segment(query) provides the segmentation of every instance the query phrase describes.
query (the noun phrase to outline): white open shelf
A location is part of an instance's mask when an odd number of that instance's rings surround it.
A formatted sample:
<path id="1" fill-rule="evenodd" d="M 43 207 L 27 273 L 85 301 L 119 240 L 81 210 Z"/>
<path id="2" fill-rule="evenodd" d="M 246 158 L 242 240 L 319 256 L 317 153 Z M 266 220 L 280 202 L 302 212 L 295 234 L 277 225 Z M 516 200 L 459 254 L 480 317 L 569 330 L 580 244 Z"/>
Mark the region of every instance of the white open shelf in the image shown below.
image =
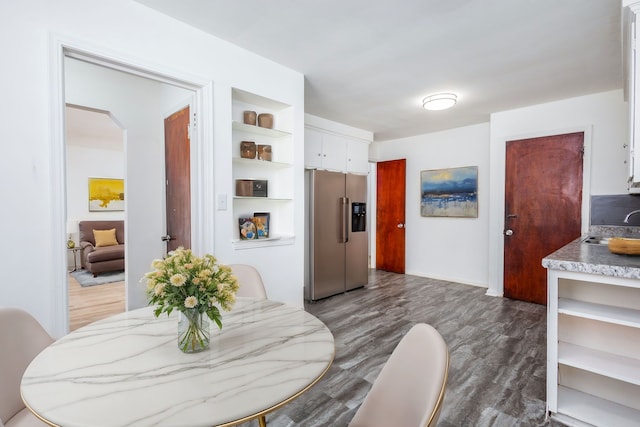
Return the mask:
<path id="1" fill-rule="evenodd" d="M 564 415 L 586 422 L 590 425 L 608 427 L 640 427 L 640 411 L 563 386 L 558 386 L 558 417 L 552 417 L 562 421 Z"/>
<path id="2" fill-rule="evenodd" d="M 255 125 L 249 125 L 241 122 L 233 121 L 232 126 L 234 130 L 236 130 L 255 134 L 275 138 L 280 138 L 290 136 L 291 134 L 290 132 L 282 131 L 282 130 L 266 128 Z"/>
<path id="3" fill-rule="evenodd" d="M 233 240 L 232 243 L 234 249 L 236 250 L 251 249 L 255 248 L 277 246 L 290 245 L 295 243 L 295 236 L 274 236 L 267 238 L 260 239 L 242 240 Z"/>
<path id="4" fill-rule="evenodd" d="M 283 202 L 292 200 L 292 198 L 270 197 L 248 196 L 233 196 L 234 201 L 235 200 L 252 200 L 273 201 L 283 201 Z"/>
<path id="5" fill-rule="evenodd" d="M 564 342 L 559 342 L 558 349 L 558 363 L 589 371 L 598 374 L 640 386 L 640 360 L 608 353 Z"/>
<path id="6" fill-rule="evenodd" d="M 232 126 L 231 153 L 233 186 L 237 184 L 236 180 L 267 180 L 269 197 L 255 197 L 237 196 L 233 188 L 232 210 L 233 225 L 236 229 L 232 238 L 231 243 L 233 250 L 261 248 L 295 244 L 294 214 L 296 203 L 294 179 L 295 161 L 293 106 L 265 97 L 235 88 L 232 91 Z M 270 216 L 269 237 L 255 240 L 241 240 L 238 228 L 238 219 L 252 217 L 257 212 L 268 212 Z M 243 158 L 241 154 L 241 145 L 244 140 L 254 142 L 256 146 L 265 145 L 272 146 L 272 161 Z M 244 123 L 243 116 L 245 111 L 254 111 L 258 114 L 273 114 L 274 129 Z"/>
<path id="7" fill-rule="evenodd" d="M 256 159 L 251 159 L 238 157 L 234 157 L 233 162 L 239 165 L 251 166 L 264 167 L 278 169 L 282 169 L 289 168 L 292 166 L 290 163 L 278 162 Z"/>
<path id="8" fill-rule="evenodd" d="M 563 298 L 558 299 L 558 313 L 559 313 L 611 323 L 638 328 L 640 328 L 640 310 L 629 309 L 625 308 L 587 302 Z"/>

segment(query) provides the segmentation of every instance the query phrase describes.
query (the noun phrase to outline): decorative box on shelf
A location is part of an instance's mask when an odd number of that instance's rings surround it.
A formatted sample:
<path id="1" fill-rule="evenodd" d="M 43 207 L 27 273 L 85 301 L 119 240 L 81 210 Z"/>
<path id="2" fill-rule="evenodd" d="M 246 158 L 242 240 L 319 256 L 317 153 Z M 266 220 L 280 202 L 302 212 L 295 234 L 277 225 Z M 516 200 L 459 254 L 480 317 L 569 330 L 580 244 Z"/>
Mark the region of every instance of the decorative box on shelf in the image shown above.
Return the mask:
<path id="1" fill-rule="evenodd" d="M 258 180 L 240 179 L 236 179 L 236 195 L 244 197 L 268 197 L 268 182 L 265 180 Z"/>

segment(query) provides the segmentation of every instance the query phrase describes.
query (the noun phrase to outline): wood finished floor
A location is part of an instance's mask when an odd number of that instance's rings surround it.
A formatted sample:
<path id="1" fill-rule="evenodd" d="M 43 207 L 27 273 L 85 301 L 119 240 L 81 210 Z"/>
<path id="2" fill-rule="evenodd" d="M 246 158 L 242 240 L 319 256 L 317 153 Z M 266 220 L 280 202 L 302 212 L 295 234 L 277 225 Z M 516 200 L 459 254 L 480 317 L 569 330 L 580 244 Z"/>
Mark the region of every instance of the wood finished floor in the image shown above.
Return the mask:
<path id="1" fill-rule="evenodd" d="M 69 320 L 70 332 L 92 322 L 125 311 L 125 281 L 87 287 L 82 287 L 74 277 L 70 275 L 68 277 Z"/>
<path id="2" fill-rule="evenodd" d="M 321 381 L 303 395 L 267 416 L 268 427 L 346 427 L 396 344 L 414 323 L 423 322 L 433 325 L 443 336 L 450 349 L 450 371 L 439 427 L 466 427 L 561 426 L 555 422 L 547 423 L 545 419 L 546 331 L 546 310 L 544 306 L 507 299 L 486 296 L 483 288 L 419 277 L 370 270 L 369 286 L 306 305 L 306 310 L 317 316 L 329 327 L 335 337 L 336 355 L 332 367 Z M 124 310 L 124 282 L 84 288 L 72 280 L 69 287 L 71 329 Z M 257 426 L 257 421 L 241 424 L 242 427 Z"/>
<path id="3" fill-rule="evenodd" d="M 450 352 L 450 367 L 447 388 L 438 427 L 531 426 L 561 426 L 545 420 L 546 346 L 546 307 L 539 305 L 485 295 L 486 289 L 462 284 L 372 270 L 366 287 L 306 305 L 307 310 L 322 320 L 334 334 L 336 351 L 334 363 L 324 378 L 302 396 L 267 416 L 268 427 L 302 426 L 307 427 L 344 427 L 348 424 L 392 350 L 413 324 L 423 322 L 433 325 L 444 337 Z M 257 421 L 253 421 L 241 427 L 257 426 Z"/>

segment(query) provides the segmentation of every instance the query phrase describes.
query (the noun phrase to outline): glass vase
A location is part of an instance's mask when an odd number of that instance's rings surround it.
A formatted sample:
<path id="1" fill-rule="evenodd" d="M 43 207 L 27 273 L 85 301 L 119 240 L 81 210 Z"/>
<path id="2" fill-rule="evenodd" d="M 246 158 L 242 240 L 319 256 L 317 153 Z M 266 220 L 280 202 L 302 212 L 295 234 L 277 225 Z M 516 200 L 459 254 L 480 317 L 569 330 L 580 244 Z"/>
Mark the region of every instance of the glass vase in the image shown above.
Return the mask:
<path id="1" fill-rule="evenodd" d="M 178 329 L 178 345 L 181 351 L 188 353 L 193 353 L 208 349 L 210 341 L 210 321 L 207 315 L 199 312 L 195 309 L 187 309 L 179 312 Z"/>

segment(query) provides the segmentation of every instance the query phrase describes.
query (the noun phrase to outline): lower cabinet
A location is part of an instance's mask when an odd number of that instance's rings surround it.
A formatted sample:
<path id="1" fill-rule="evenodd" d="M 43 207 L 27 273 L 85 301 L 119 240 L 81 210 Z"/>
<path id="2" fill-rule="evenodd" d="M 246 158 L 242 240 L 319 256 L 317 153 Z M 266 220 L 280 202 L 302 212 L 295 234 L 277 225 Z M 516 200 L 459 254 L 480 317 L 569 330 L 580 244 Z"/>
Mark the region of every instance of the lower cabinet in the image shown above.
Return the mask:
<path id="1" fill-rule="evenodd" d="M 549 269 L 548 273 L 547 376 L 547 410 L 553 418 L 568 425 L 623 426 L 640 426 L 640 280 L 555 270 Z"/>

